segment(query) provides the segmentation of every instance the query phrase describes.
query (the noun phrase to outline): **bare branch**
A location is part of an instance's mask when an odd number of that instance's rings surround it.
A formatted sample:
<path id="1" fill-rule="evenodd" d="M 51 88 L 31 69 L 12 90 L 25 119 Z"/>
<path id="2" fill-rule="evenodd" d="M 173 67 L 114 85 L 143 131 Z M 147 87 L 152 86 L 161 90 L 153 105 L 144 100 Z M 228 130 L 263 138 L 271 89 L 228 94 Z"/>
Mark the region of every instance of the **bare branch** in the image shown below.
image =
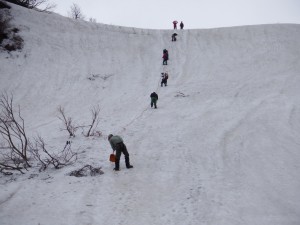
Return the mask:
<path id="1" fill-rule="evenodd" d="M 16 170 L 23 174 L 25 173 L 21 170 L 25 169 L 27 169 L 22 166 L 23 164 L 23 160 L 17 155 L 12 151 L 11 152 L 9 148 L 9 151 L 6 151 L 6 154 L 5 152 L 0 154 L 1 158 L 0 167 L 0 172 L 6 175 L 12 175 L 12 173 L 6 171 Z"/>
<path id="2" fill-rule="evenodd" d="M 101 175 L 105 173 L 101 170 L 101 167 L 95 168 L 90 165 L 85 165 L 85 166 L 78 170 L 73 171 L 70 173 L 68 174 L 71 176 L 81 177 L 90 175 L 91 176 Z"/>
<path id="3" fill-rule="evenodd" d="M 47 11 L 56 7 L 56 5 L 51 3 L 47 3 L 50 1 L 46 0 L 6 0 L 6 1 L 25 7 L 31 9 L 35 9 L 39 11 Z M 40 9 L 41 6 L 46 4 L 46 6 L 44 8 Z"/>
<path id="4" fill-rule="evenodd" d="M 41 164 L 40 171 L 43 171 L 47 169 L 49 165 L 53 165 L 54 169 L 59 169 L 65 166 L 69 165 L 73 163 L 77 160 L 77 153 L 72 152 L 71 147 L 71 142 L 69 141 L 68 140 L 63 150 L 57 154 L 51 153 L 46 149 L 46 145 L 44 141 L 41 136 L 37 136 L 39 137 L 35 138 L 35 142 L 31 149 L 33 155 L 35 159 L 37 159 Z"/>
<path id="5" fill-rule="evenodd" d="M 75 137 L 75 133 L 78 128 L 73 125 L 72 118 L 65 115 L 65 111 L 63 107 L 61 106 L 58 107 L 58 111 L 59 113 L 58 118 L 64 123 L 65 129 L 66 130 L 68 131 L 70 137 Z"/>
<path id="6" fill-rule="evenodd" d="M 9 147 L 12 154 L 10 159 L 12 160 L 21 158 L 25 168 L 30 166 L 29 161 L 27 155 L 28 144 L 28 140 L 25 129 L 25 124 L 24 120 L 21 115 L 21 110 L 19 105 L 17 115 L 15 115 L 13 104 L 13 95 L 8 96 L 8 93 L 3 93 L 0 97 L 0 106 L 1 110 L 0 117 L 0 134 L 1 136 Z M 19 166 L 16 167 L 19 168 Z"/>
<path id="7" fill-rule="evenodd" d="M 70 9 L 71 11 L 69 12 L 69 16 L 74 19 L 79 19 L 84 20 L 85 18 L 85 17 L 82 13 L 80 7 L 76 4 L 74 2 Z"/>
<path id="8" fill-rule="evenodd" d="M 89 125 L 89 129 L 87 133 L 88 134 L 85 134 L 86 137 L 93 136 L 95 132 L 94 130 L 93 132 L 93 128 L 96 128 L 98 126 L 100 118 L 99 120 L 99 117 L 100 109 L 99 105 L 97 106 L 96 106 L 91 109 L 92 119 L 91 125 Z"/>

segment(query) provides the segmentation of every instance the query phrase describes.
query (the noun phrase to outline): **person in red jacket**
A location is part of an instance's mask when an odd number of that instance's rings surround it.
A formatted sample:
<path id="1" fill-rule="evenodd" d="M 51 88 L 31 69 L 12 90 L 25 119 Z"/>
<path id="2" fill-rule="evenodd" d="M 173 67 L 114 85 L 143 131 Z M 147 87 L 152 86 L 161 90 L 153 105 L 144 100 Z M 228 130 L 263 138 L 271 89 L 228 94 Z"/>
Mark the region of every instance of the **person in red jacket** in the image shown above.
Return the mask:
<path id="1" fill-rule="evenodd" d="M 173 21 L 173 25 L 174 29 L 177 29 L 177 25 L 178 21 L 174 20 L 176 21 Z"/>

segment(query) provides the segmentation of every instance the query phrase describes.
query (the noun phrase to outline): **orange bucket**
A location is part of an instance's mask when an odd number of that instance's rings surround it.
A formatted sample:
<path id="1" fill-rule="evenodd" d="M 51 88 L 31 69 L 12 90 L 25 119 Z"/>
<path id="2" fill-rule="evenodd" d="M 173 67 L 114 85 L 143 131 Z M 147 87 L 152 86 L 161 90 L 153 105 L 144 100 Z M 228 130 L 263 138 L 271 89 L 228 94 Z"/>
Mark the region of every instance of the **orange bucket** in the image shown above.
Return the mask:
<path id="1" fill-rule="evenodd" d="M 115 162 L 115 158 L 116 159 L 114 154 L 110 154 L 109 161 L 111 162 Z"/>

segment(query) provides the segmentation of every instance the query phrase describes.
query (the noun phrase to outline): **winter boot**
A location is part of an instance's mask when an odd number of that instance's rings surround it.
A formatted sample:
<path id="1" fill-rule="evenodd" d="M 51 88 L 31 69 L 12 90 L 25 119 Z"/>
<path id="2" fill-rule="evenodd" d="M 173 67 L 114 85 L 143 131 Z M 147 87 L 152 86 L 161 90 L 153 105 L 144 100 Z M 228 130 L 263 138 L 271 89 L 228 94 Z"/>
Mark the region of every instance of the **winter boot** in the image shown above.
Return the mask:
<path id="1" fill-rule="evenodd" d="M 131 164 L 130 166 L 129 157 L 125 157 L 125 162 L 127 170 L 128 169 L 133 168 L 133 167 Z"/>
<path id="2" fill-rule="evenodd" d="M 115 168 L 114 169 L 115 171 L 119 171 L 119 160 L 116 159 L 115 164 Z"/>

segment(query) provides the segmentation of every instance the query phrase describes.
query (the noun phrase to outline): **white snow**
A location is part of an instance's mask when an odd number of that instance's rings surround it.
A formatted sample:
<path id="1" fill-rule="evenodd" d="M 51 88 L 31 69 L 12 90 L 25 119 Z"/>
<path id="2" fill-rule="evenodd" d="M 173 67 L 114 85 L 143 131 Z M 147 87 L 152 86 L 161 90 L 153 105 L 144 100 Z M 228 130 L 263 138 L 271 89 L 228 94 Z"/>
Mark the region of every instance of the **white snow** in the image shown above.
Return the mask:
<path id="1" fill-rule="evenodd" d="M 178 30 L 177 42 L 171 42 L 172 30 L 154 30 L 129 28 L 77 21 L 54 14 L 46 14 L 13 6 L 12 13 L 15 18 L 12 22 L 19 30 L 25 42 L 22 52 L 0 53 L 0 91 L 13 92 L 15 105 L 20 105 L 28 134 L 32 138 L 38 134 L 44 138 L 48 148 L 54 151 L 61 150 L 68 139 L 68 132 L 59 130 L 64 127 L 58 117 L 57 106 L 64 106 L 67 115 L 79 124 L 87 124 L 91 121 L 90 108 L 99 104 L 101 121 L 98 128 L 104 136 L 85 138 L 79 130 L 76 137 L 71 139 L 73 150 L 82 152 L 74 165 L 57 170 L 50 168 L 44 172 L 38 173 L 39 166 L 32 168 L 23 175 L 14 176 L 15 181 L 7 182 L 8 177 L 0 174 L 0 225 L 47 225 L 85 225 L 89 224 L 128 225 L 294 225 L 300 224 L 300 58 L 300 24 L 281 24 L 208 29 Z M 121 135 L 128 149 L 134 169 L 126 170 L 123 155 L 121 161 L 121 171 L 113 172 L 114 165 L 107 160 L 112 151 L 106 137 L 109 133 Z M 68 176 L 69 172 L 87 164 L 102 168 L 104 174 L 100 176 L 79 178 Z M 158 109 L 150 108 L 150 95 L 154 90 L 159 94 Z M 160 87 L 160 75 L 165 71 L 169 72 L 168 87 Z M 162 65 L 162 51 L 165 47 L 169 51 L 170 59 L 167 66 Z"/>

